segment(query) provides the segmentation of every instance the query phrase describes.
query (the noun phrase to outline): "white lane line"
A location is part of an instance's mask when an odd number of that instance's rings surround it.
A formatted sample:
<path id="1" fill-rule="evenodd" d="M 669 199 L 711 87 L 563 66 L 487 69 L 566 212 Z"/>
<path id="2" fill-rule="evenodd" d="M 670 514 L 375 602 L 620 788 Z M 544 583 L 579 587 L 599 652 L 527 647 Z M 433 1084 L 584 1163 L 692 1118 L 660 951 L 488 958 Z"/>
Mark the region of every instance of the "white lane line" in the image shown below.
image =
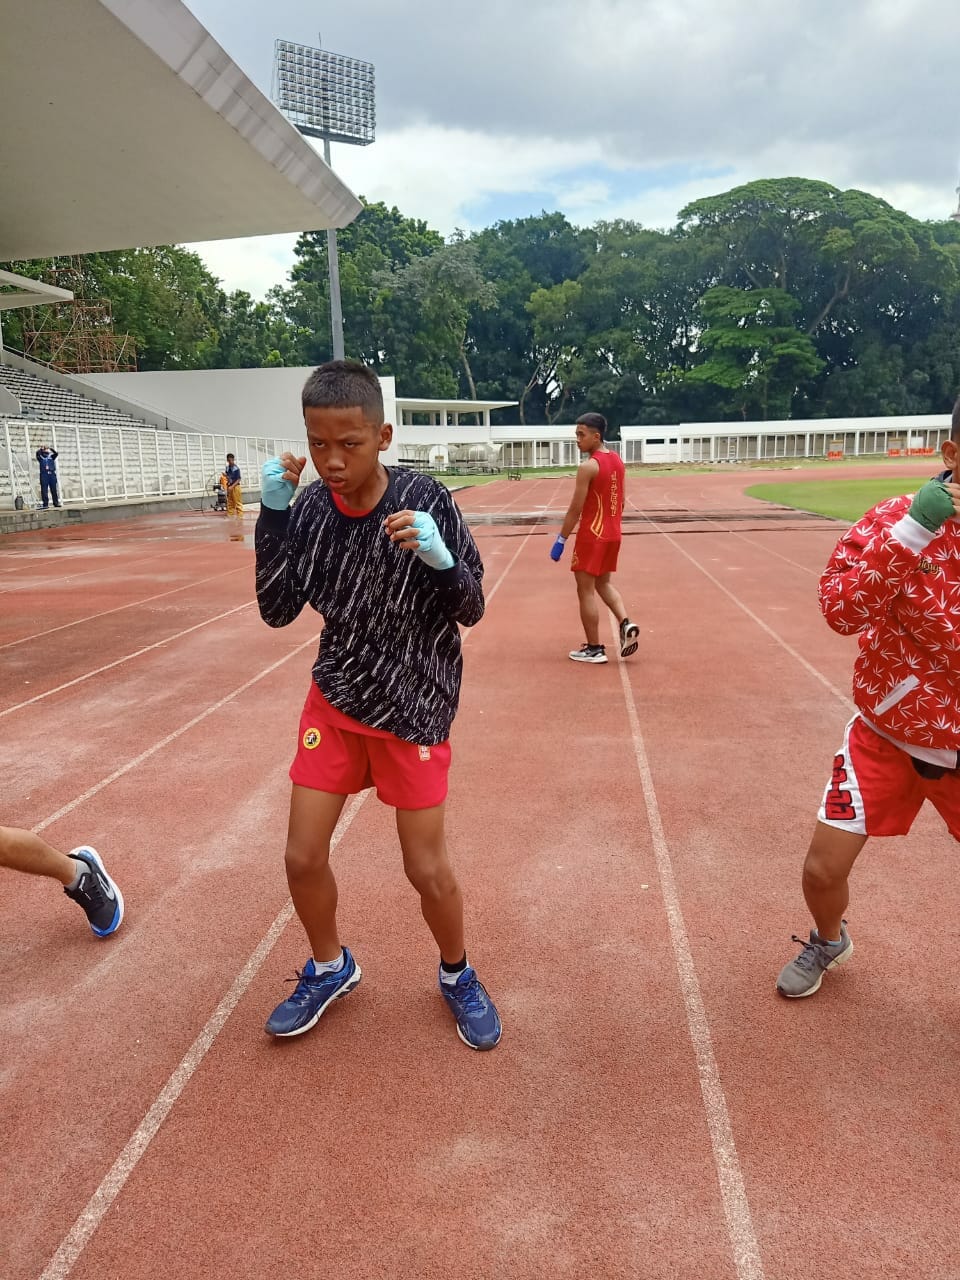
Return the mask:
<path id="1" fill-rule="evenodd" d="M 17 704 L 0 711 L 0 718 L 37 703 L 57 693 L 77 685 L 91 678 L 168 644 L 238 612 L 252 607 L 256 602 L 246 602 L 191 627 L 175 633 L 160 641 L 140 649 L 123 657 Z"/>
<path id="2" fill-rule="evenodd" d="M 764 1272 L 725 1095 L 713 1049 L 709 1025 L 688 937 L 658 803 L 626 664 L 621 661 L 618 665 L 646 808 L 648 822 L 687 1022 L 689 1036 L 694 1050 L 706 1118 L 738 1280 L 764 1280 Z M 617 627 L 611 616 L 611 628 L 614 646 L 620 645 Z"/>
<path id="3" fill-rule="evenodd" d="M 767 554 L 775 557 L 794 567 L 798 568 L 806 573 L 815 575 L 819 578 L 821 571 L 796 561 L 739 532 L 735 532 L 735 536 L 752 546 L 762 550 Z M 809 532 L 819 532 L 819 530 L 809 530 Z M 806 529 L 801 531 L 808 532 Z"/>
<path id="4" fill-rule="evenodd" d="M 534 525 L 522 540 L 494 586 L 489 593 L 485 597 L 486 604 L 490 603 L 515 562 L 537 529 Z M 551 501 L 559 490 L 559 487 L 551 497 Z M 466 643 L 466 635 L 463 639 L 463 643 Z"/>
<path id="5" fill-rule="evenodd" d="M 293 905 L 287 902 L 149 1109 L 45 1268 L 39 1280 L 66 1280 L 80 1256 L 132 1174 L 146 1150 L 269 955 L 285 927 L 293 917 Z M 307 647 L 317 643 L 318 633 L 218 702 L 56 812 L 33 829 L 38 834 L 223 706 Z M 343 814 L 332 841 L 332 849 L 337 845 L 370 793 L 366 791 L 356 796 Z M 488 602 L 493 599 L 532 533 L 531 529 L 486 597 Z"/>
<path id="6" fill-rule="evenodd" d="M 137 570 L 143 565 L 159 559 L 169 561 L 172 554 L 181 555 L 197 549 L 196 544 L 191 542 L 191 545 L 177 548 L 170 547 L 154 555 L 137 560 L 129 564 L 105 564 L 96 568 L 61 577 L 51 576 L 39 587 L 35 581 L 22 585 L 0 587 L 0 593 L 6 594 L 25 593 L 31 591 L 50 590 L 68 582 L 102 573 L 114 573 L 130 568 Z M 42 567 L 38 566 L 36 573 L 42 573 Z M 24 577 L 31 576 L 23 573 Z"/>
<path id="7" fill-rule="evenodd" d="M 216 702 L 137 756 L 131 759 L 33 828 L 34 833 L 39 834 L 121 777 L 135 769 L 143 762 L 216 712 L 309 646 L 317 644 L 320 632 L 309 639 Z"/>
<path id="8" fill-rule="evenodd" d="M 648 516 L 644 516 L 657 532 L 693 565 L 734 604 L 832 694 L 848 711 L 855 710 L 854 702 L 839 689 L 805 658 L 744 603 L 681 545 L 675 538 Z"/>
<path id="9" fill-rule="evenodd" d="M 164 1121 L 194 1075 L 222 1029 L 267 959 L 293 914 L 293 905 L 288 900 L 180 1062 L 42 1273 L 40 1280 L 65 1280 L 85 1247 L 128 1180 Z M 371 792 L 365 791 L 354 797 L 342 816 L 331 841 L 331 849 L 337 846 Z"/>
<path id="10" fill-rule="evenodd" d="M 759 627 L 791 656 L 811 675 L 819 682 L 848 710 L 855 710 L 853 701 L 839 689 L 783 638 L 745 604 L 707 569 L 688 553 L 670 536 L 670 535 L 662 534 L 679 551 L 710 581 Z"/>
<path id="11" fill-rule="evenodd" d="M 159 599 L 201 585 L 242 572 L 249 572 L 249 565 L 237 569 L 226 571 L 184 584 L 175 588 L 119 606 L 77 619 L 73 621 L 12 641 L 0 644 L 0 651 L 31 641 L 39 639 L 69 628 Z"/>

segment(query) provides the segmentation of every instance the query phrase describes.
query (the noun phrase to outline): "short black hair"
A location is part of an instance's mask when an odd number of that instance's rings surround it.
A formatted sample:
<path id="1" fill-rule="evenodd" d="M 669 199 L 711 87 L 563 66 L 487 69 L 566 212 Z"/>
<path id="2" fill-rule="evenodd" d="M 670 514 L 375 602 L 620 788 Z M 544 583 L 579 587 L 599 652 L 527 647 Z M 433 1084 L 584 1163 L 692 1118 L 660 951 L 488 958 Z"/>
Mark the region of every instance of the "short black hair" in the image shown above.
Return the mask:
<path id="1" fill-rule="evenodd" d="M 960 397 L 959 395 L 953 407 L 951 425 L 951 430 L 950 439 L 960 444 Z"/>
<path id="2" fill-rule="evenodd" d="M 576 421 L 577 425 L 584 425 L 599 434 L 602 440 L 605 439 L 608 424 L 604 416 L 595 412 L 588 412 L 581 415 Z"/>
<path id="3" fill-rule="evenodd" d="M 302 396 L 302 408 L 361 408 L 365 420 L 378 427 L 384 424 L 384 405 L 379 379 L 373 371 L 359 362 L 346 360 L 336 360 L 324 364 L 313 371 L 303 387 Z"/>
<path id="4" fill-rule="evenodd" d="M 227 461 L 234 460 L 235 460 L 235 455 L 232 453 L 227 453 L 226 456 Z"/>

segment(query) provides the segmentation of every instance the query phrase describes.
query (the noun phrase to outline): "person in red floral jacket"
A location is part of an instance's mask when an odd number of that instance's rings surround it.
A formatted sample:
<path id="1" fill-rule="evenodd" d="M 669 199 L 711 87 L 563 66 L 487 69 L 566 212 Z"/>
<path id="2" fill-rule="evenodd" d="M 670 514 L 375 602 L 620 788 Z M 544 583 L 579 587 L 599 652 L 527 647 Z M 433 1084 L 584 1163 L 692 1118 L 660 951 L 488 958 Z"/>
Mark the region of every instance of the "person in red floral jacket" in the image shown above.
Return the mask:
<path id="1" fill-rule="evenodd" d="M 871 510 L 840 539 L 819 582 L 820 607 L 831 628 L 844 635 L 860 635 L 852 689 L 857 712 L 847 726 L 825 790 L 814 835 L 803 866 L 802 888 L 815 925 L 807 940 L 794 937 L 803 949 L 780 973 L 776 989 L 787 998 L 805 997 L 818 991 L 825 972 L 844 963 L 854 951 L 844 917 L 849 902 L 848 877 L 868 836 L 907 835 L 925 799 L 930 799 L 953 836 L 960 841 L 960 459 L 960 399 L 953 409 L 951 435 L 941 448 L 946 471 L 911 495 L 888 499 Z"/>

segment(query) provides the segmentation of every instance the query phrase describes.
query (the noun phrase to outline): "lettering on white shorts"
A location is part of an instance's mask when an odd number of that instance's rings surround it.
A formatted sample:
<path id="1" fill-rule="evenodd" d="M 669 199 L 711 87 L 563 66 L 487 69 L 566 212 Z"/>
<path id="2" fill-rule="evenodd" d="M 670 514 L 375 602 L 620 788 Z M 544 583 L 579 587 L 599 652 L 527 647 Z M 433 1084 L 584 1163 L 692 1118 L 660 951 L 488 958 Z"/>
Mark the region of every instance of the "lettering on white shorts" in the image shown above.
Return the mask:
<path id="1" fill-rule="evenodd" d="M 859 784 L 850 754 L 850 731 L 855 719 L 846 726 L 842 747 L 835 756 L 830 780 L 826 786 L 818 817 L 820 822 L 859 834 L 866 835 L 866 829 L 863 802 Z"/>

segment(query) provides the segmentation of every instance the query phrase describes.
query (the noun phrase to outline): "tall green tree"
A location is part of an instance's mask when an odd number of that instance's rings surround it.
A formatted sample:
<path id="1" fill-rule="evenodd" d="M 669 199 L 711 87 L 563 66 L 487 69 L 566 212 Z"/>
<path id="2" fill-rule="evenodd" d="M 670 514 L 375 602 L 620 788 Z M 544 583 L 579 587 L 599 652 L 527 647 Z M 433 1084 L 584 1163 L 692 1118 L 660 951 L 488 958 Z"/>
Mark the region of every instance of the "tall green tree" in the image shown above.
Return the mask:
<path id="1" fill-rule="evenodd" d="M 797 409 L 806 414 L 832 416 L 863 378 L 848 376 L 864 358 L 886 386 L 874 389 L 874 403 L 903 403 L 905 394 L 899 380 L 910 373 L 895 360 L 884 369 L 868 356 L 876 346 L 919 352 L 925 334 L 942 324 L 958 290 L 958 259 L 947 238 L 876 197 L 858 190 L 842 191 L 825 183 L 795 177 L 750 183 L 719 196 L 694 202 L 680 213 L 677 234 L 694 242 L 711 262 L 715 283 L 743 289 L 778 288 L 796 299 L 795 327 L 814 341 L 823 369 L 817 384 L 808 389 Z"/>
<path id="2" fill-rule="evenodd" d="M 416 385 L 416 335 L 419 319 L 413 306 L 403 317 L 385 307 L 378 281 L 383 273 L 401 267 L 444 246 L 443 237 L 421 220 L 408 218 L 382 203 L 367 203 L 355 221 L 338 232 L 338 253 L 346 355 L 403 379 L 406 385 Z M 332 357 L 327 239 L 325 232 L 309 232 L 298 238 L 289 288 L 284 292 L 283 315 L 293 331 L 297 364 L 318 364 Z M 408 344 L 396 340 L 401 321 L 409 326 Z M 404 348 L 413 343 L 413 352 Z"/>
<path id="3" fill-rule="evenodd" d="M 495 306 L 497 298 L 496 288 L 483 274 L 479 266 L 476 245 L 459 235 L 450 243 L 429 254 L 414 258 L 405 265 L 380 273 L 377 279 L 385 304 L 395 300 L 412 305 L 418 309 L 421 330 L 430 335 L 438 352 L 445 352 L 450 364 L 461 368 L 469 398 L 476 400 L 478 395 L 469 352 L 468 324 L 472 311 L 488 311 Z"/>
<path id="4" fill-rule="evenodd" d="M 789 418 L 792 402 L 800 385 L 814 377 L 822 367 L 810 335 L 799 332 L 792 322 L 800 306 L 793 297 L 783 290 L 770 288 L 742 290 L 717 285 L 705 294 L 700 307 L 705 326 L 699 341 L 707 358 L 683 374 L 687 380 L 712 388 L 717 394 L 714 399 L 726 400 L 743 419 Z"/>
<path id="5" fill-rule="evenodd" d="M 476 385 L 481 398 L 520 401 L 521 422 L 546 422 L 551 399 L 545 382 L 540 379 L 541 356 L 536 347 L 533 319 L 526 305 L 536 291 L 576 280 L 587 266 L 593 238 L 588 231 L 575 229 L 562 214 L 543 212 L 536 216 L 500 222 L 470 236 L 476 248 L 478 268 L 496 285 L 497 301 L 494 307 L 475 306 L 471 310 L 468 333 Z"/>

